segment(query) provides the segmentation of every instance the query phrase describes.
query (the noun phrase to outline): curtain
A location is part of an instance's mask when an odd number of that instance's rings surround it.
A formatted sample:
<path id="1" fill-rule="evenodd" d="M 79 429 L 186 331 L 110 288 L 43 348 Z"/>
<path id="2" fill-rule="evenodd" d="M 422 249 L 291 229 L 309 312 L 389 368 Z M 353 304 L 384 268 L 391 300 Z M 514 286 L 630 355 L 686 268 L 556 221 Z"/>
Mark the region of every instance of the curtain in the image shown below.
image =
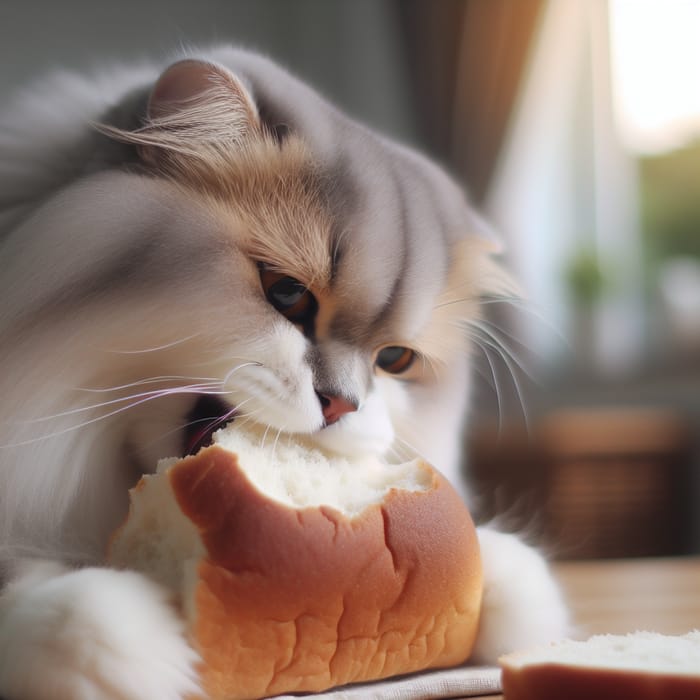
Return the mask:
<path id="1" fill-rule="evenodd" d="M 474 200 L 478 203 L 484 200 L 508 126 L 544 4 L 544 0 L 443 0 L 436 2 L 421 0 L 403 0 L 399 5 L 414 90 L 415 101 L 420 118 L 421 135 L 429 150 L 465 182 Z"/>

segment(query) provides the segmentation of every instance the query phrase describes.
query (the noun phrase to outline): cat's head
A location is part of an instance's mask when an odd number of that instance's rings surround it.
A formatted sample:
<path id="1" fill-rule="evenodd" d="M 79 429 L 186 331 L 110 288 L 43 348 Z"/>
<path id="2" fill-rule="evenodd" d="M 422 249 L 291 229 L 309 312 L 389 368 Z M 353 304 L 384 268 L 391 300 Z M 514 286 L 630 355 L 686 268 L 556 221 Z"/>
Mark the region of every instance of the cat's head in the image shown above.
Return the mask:
<path id="1" fill-rule="evenodd" d="M 316 123 L 301 119 L 285 107 L 265 81 L 255 84 L 255 73 L 240 77 L 218 63 L 189 59 L 167 68 L 151 90 L 146 122 L 137 130 L 102 129 L 139 153 L 135 170 L 95 177 L 85 187 L 94 189 L 91 217 L 113 208 L 121 231 L 139 221 L 141 249 L 128 275 L 152 278 L 126 332 L 132 348 L 159 348 L 158 352 L 135 352 L 121 357 L 135 382 L 158 376 L 193 377 L 177 408 L 178 438 L 187 450 L 206 439 L 210 429 L 227 419 L 254 420 L 270 427 L 270 440 L 280 431 L 310 433 L 320 443 L 345 453 L 413 448 L 446 469 L 455 458 L 467 388 L 468 360 L 464 320 L 477 316 L 479 295 L 502 280 L 490 259 L 490 245 L 472 230 L 474 218 L 457 186 L 431 162 L 364 129 L 315 96 Z M 138 431 L 151 419 L 140 415 Z"/>

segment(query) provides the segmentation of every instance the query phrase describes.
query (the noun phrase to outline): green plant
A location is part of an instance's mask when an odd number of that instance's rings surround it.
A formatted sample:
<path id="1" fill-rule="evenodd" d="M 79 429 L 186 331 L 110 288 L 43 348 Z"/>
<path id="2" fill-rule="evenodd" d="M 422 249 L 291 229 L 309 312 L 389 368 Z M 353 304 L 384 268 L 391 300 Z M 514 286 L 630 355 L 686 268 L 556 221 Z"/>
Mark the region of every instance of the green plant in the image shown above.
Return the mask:
<path id="1" fill-rule="evenodd" d="M 565 269 L 565 282 L 568 290 L 574 302 L 582 306 L 592 306 L 601 298 L 606 286 L 606 280 L 597 255 L 591 250 L 582 250 L 571 258 Z"/>

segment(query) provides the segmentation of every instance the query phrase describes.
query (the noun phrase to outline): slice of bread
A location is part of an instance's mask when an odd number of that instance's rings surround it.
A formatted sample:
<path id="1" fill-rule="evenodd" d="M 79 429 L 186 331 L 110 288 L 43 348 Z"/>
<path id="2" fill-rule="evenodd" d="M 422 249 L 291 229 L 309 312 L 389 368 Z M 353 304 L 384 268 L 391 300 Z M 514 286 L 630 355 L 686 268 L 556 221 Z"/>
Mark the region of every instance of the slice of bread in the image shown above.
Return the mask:
<path id="1" fill-rule="evenodd" d="M 682 636 L 669 636 L 651 632 L 638 632 L 626 635 L 596 635 L 585 641 L 566 640 L 544 647 L 512 653 L 500 658 L 505 700 L 700 700 L 700 631 L 694 631 Z"/>

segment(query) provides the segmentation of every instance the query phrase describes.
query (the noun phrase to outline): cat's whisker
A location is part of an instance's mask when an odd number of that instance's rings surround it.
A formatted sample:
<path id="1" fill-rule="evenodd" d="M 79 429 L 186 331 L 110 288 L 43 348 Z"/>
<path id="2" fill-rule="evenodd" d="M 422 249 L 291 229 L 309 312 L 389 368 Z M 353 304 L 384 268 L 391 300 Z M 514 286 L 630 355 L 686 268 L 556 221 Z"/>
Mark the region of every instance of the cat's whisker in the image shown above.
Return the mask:
<path id="1" fill-rule="evenodd" d="M 129 355 L 145 354 L 167 350 L 187 342 L 201 335 L 201 333 L 195 333 L 188 336 L 156 346 L 141 349 L 129 350 L 117 350 L 107 349 L 105 352 L 114 354 Z"/>
<path id="2" fill-rule="evenodd" d="M 252 410 L 248 410 L 244 412 L 241 410 L 243 406 L 251 401 L 252 397 L 245 400 L 237 405 L 238 412 L 236 418 L 240 427 L 248 423 L 252 420 L 254 420 L 254 417 L 262 411 L 262 406 Z"/>
<path id="3" fill-rule="evenodd" d="M 501 325 L 491 320 L 483 318 L 478 321 L 486 328 L 492 329 L 493 334 L 498 337 L 500 343 L 512 352 L 513 352 L 511 346 L 506 342 L 505 337 L 512 344 L 518 346 L 531 353 L 533 352 L 533 348 L 524 340 L 513 333 L 508 331 Z"/>
<path id="4" fill-rule="evenodd" d="M 245 366 L 260 365 L 261 363 L 251 361 L 237 366 L 228 372 L 222 381 L 212 377 L 189 377 L 173 375 L 163 375 L 112 387 L 97 388 L 77 387 L 75 390 L 90 393 L 107 393 L 150 384 L 186 379 L 202 380 L 202 383 L 147 391 L 75 408 L 51 415 L 18 422 L 20 424 L 33 424 L 48 421 L 129 401 L 136 399 L 165 396 L 173 394 L 192 393 L 202 393 L 223 396 L 232 393 L 223 388 L 235 372 Z"/>
<path id="5" fill-rule="evenodd" d="M 230 370 L 224 377 L 222 381 L 222 386 L 226 386 L 228 382 L 235 372 L 246 367 L 255 366 L 259 367 L 263 366 L 261 362 L 255 361 L 248 361 L 238 365 Z"/>
<path id="6" fill-rule="evenodd" d="M 338 231 L 337 235 L 335 237 L 331 253 L 331 260 L 336 261 L 339 259 L 343 244 L 344 240 L 343 239 L 349 234 L 349 230 L 347 227 Z"/>
<path id="7" fill-rule="evenodd" d="M 261 446 L 264 447 L 269 432 L 272 427 L 268 424 L 265 429 L 265 430 L 261 439 Z M 274 398 L 275 401 L 280 400 L 283 395 L 280 391 Z M 279 430 L 275 440 L 275 447 L 279 439 L 280 432 Z"/>
<path id="8" fill-rule="evenodd" d="M 272 458 L 274 458 L 280 437 L 285 430 L 285 426 L 277 430 L 277 434 L 274 441 L 272 449 L 272 455 L 271 453 Z"/>
<path id="9" fill-rule="evenodd" d="M 248 422 L 247 414 L 242 414 L 239 409 L 252 399 L 248 398 L 238 403 L 234 406 L 223 416 L 214 416 L 199 418 L 179 425 L 167 431 L 161 433 L 156 437 L 144 444 L 138 452 L 146 451 L 154 445 L 172 435 L 185 430 L 190 427 L 210 421 L 220 420 L 223 422 L 235 417 L 238 425 L 243 426 Z"/>
<path id="10" fill-rule="evenodd" d="M 407 450 L 403 451 L 399 448 L 400 446 L 393 445 L 387 450 L 387 454 L 395 458 L 399 464 L 400 463 L 407 461 L 411 458 L 410 454 Z"/>
<path id="11" fill-rule="evenodd" d="M 258 407 L 258 408 L 244 413 L 240 411 L 241 407 L 250 401 L 252 399 L 248 399 L 237 405 L 238 412 L 236 417 L 237 423 L 239 427 L 244 427 L 251 422 L 255 422 L 256 418 L 262 411 L 262 407 Z"/>
<path id="12" fill-rule="evenodd" d="M 455 298 L 447 299 L 434 305 L 433 308 L 435 310 L 457 305 L 460 304 L 468 304 L 473 305 L 480 304 L 481 300 L 477 297 L 472 294 L 468 294 L 470 295 Z"/>
<path id="13" fill-rule="evenodd" d="M 403 457 L 404 461 L 408 458 L 419 458 L 427 462 L 428 461 L 424 454 L 408 441 L 400 436 L 396 434 L 395 440 L 401 443 L 408 451 L 407 456 Z"/>
<path id="14" fill-rule="evenodd" d="M 195 446 L 201 443 L 203 437 L 207 435 L 211 436 L 216 431 L 220 428 L 225 427 L 226 423 L 236 415 L 237 408 L 234 406 L 221 416 L 213 416 L 193 421 L 185 425 L 183 429 L 191 426 L 197 423 L 204 423 L 207 425 L 198 436 Z"/>
<path id="15" fill-rule="evenodd" d="M 430 354 L 424 353 L 422 356 L 424 363 L 424 369 L 426 364 L 428 365 L 436 377 L 440 375 L 440 370 L 447 368 L 447 362 L 442 358 L 437 357 Z"/>
<path id="16" fill-rule="evenodd" d="M 260 440 L 260 448 L 264 448 L 268 433 L 271 427 L 270 425 L 267 425 Z"/>
<path id="17" fill-rule="evenodd" d="M 503 297 L 489 297 L 480 301 L 480 305 L 487 305 L 506 304 L 514 309 L 519 313 L 527 314 L 539 322 L 558 338 L 559 341 L 568 346 L 570 341 L 562 331 L 545 313 L 546 309 L 539 308 L 532 302 L 517 296 L 513 297 L 505 296 Z"/>
<path id="18" fill-rule="evenodd" d="M 487 383 L 490 388 L 495 391 L 493 379 L 491 372 L 487 372 L 481 367 L 479 363 L 475 363 L 471 368 L 471 370 Z M 478 343 L 474 343 L 475 346 Z M 479 349 L 483 350 L 482 348 Z"/>
<path id="19" fill-rule="evenodd" d="M 158 383 L 162 382 L 185 381 L 209 382 L 219 384 L 221 383 L 216 377 L 200 377 L 180 375 L 162 375 L 120 385 L 102 388 L 76 387 L 76 391 L 92 393 L 108 393 L 145 385 Z"/>
<path id="20" fill-rule="evenodd" d="M 478 322 L 486 326 L 495 330 L 502 336 L 506 337 L 515 343 L 521 346 L 526 347 L 524 343 L 511 332 L 507 331 L 503 326 L 490 319 L 481 317 L 483 318 L 476 319 Z"/>
<path id="21" fill-rule="evenodd" d="M 488 350 L 480 341 L 479 337 L 474 337 L 473 339 L 476 345 L 483 353 L 490 369 L 491 374 L 493 381 L 493 386 L 496 398 L 497 406 L 498 430 L 499 435 L 501 434 L 503 426 L 503 411 L 501 387 L 493 361 Z"/>
<path id="22" fill-rule="evenodd" d="M 491 328 L 480 322 L 474 322 L 470 324 L 473 338 L 480 337 L 483 341 L 487 343 L 500 355 L 515 380 L 516 373 L 513 366 L 514 366 L 533 383 L 537 383 L 537 381 L 528 370 L 525 366 L 524 362 L 517 356 L 513 350 L 503 339 L 498 331 L 497 327 Z"/>
<path id="23" fill-rule="evenodd" d="M 535 383 L 537 381 L 528 370 L 509 345 L 502 339 L 500 329 L 494 324 L 477 320 L 468 323 L 471 328 L 482 333 L 484 337 L 494 344 L 501 353 L 505 353 L 517 366 L 519 370 Z"/>
<path id="24" fill-rule="evenodd" d="M 10 443 L 0 444 L 0 449 L 6 449 L 26 446 L 64 435 L 115 416 L 155 399 L 161 398 L 165 396 L 176 394 L 209 393 L 213 395 L 224 395 L 231 392 L 203 392 L 199 389 L 193 389 L 190 387 L 179 387 L 171 389 L 155 392 L 149 392 L 139 399 L 117 409 L 95 417 L 64 429 L 41 435 L 31 439 Z M 63 414 L 57 414 L 57 417 L 70 415 L 76 411 L 70 411 Z M 49 420 L 47 419 L 36 419 L 39 420 Z"/>
<path id="25" fill-rule="evenodd" d="M 243 363 L 250 363 L 263 366 L 263 363 L 253 358 L 235 355 L 218 355 L 217 363 L 223 362 L 236 361 Z"/>
<path id="26" fill-rule="evenodd" d="M 155 445 L 171 435 L 178 433 L 188 428 L 214 419 L 215 417 L 211 416 L 190 421 L 170 430 L 161 433 L 155 438 L 141 444 L 140 448 L 134 450 L 134 454 L 141 454 L 147 451 Z"/>
<path id="27" fill-rule="evenodd" d="M 487 345 L 499 355 L 507 368 L 514 387 L 527 432 L 530 432 L 530 421 L 529 414 L 526 408 L 523 391 L 514 366 L 515 363 L 521 371 L 525 371 L 514 359 L 510 357 L 507 351 L 498 342 L 493 340 L 492 336 L 482 333 L 482 335 L 480 339 L 475 341 L 483 347 L 481 348 L 485 351 L 484 345 Z M 499 415 L 499 433 L 502 427 L 502 422 Z M 497 374 L 494 370 L 494 380 Z M 501 410 L 499 405 L 499 414 Z"/>
<path id="28" fill-rule="evenodd" d="M 234 406 L 221 416 L 216 416 L 212 419 L 212 423 L 208 426 L 208 430 L 213 431 L 223 426 L 236 415 L 237 408 Z"/>
<path id="29" fill-rule="evenodd" d="M 199 368 L 214 367 L 219 368 L 224 364 L 231 362 L 240 363 L 254 363 L 258 361 L 252 358 L 234 355 L 227 355 L 223 354 L 217 349 L 216 351 L 212 350 L 209 357 L 204 357 L 207 353 L 204 351 L 198 354 L 197 361 L 193 358 L 187 362 L 187 367 L 192 368 Z"/>
<path id="30" fill-rule="evenodd" d="M 542 311 L 536 309 L 531 302 L 521 296 L 505 294 L 501 295 L 491 295 L 487 297 L 475 298 L 472 294 L 447 300 L 436 305 L 436 309 L 454 305 L 476 302 L 481 307 L 499 304 L 506 304 L 518 312 L 528 313 L 548 328 L 563 344 L 568 344 L 566 337 L 547 317 Z M 478 321 L 471 316 L 465 319 L 466 323 L 471 325 L 478 322 L 489 326 L 518 344 L 526 347 L 522 340 L 517 338 L 492 321 L 483 318 Z M 512 358 L 524 373 L 529 374 L 515 356 L 512 350 L 501 339 L 499 341 L 507 350 Z"/>
<path id="31" fill-rule="evenodd" d="M 541 312 L 537 310 L 535 303 L 528 298 L 516 295 L 488 295 L 490 296 L 479 298 L 479 304 L 483 305 L 506 304 L 518 308 L 518 309 L 532 314 L 546 322 L 546 317 L 541 316 Z"/>
<path id="32" fill-rule="evenodd" d="M 205 393 L 211 395 L 226 395 L 231 393 L 231 392 L 218 389 L 219 385 L 218 382 L 214 384 L 189 385 L 149 391 L 129 395 L 94 404 L 78 407 L 47 416 L 17 422 L 17 424 L 28 425 L 44 422 L 113 405 L 130 401 L 134 399 L 149 398 L 157 398 L 173 394 L 190 393 Z"/>

